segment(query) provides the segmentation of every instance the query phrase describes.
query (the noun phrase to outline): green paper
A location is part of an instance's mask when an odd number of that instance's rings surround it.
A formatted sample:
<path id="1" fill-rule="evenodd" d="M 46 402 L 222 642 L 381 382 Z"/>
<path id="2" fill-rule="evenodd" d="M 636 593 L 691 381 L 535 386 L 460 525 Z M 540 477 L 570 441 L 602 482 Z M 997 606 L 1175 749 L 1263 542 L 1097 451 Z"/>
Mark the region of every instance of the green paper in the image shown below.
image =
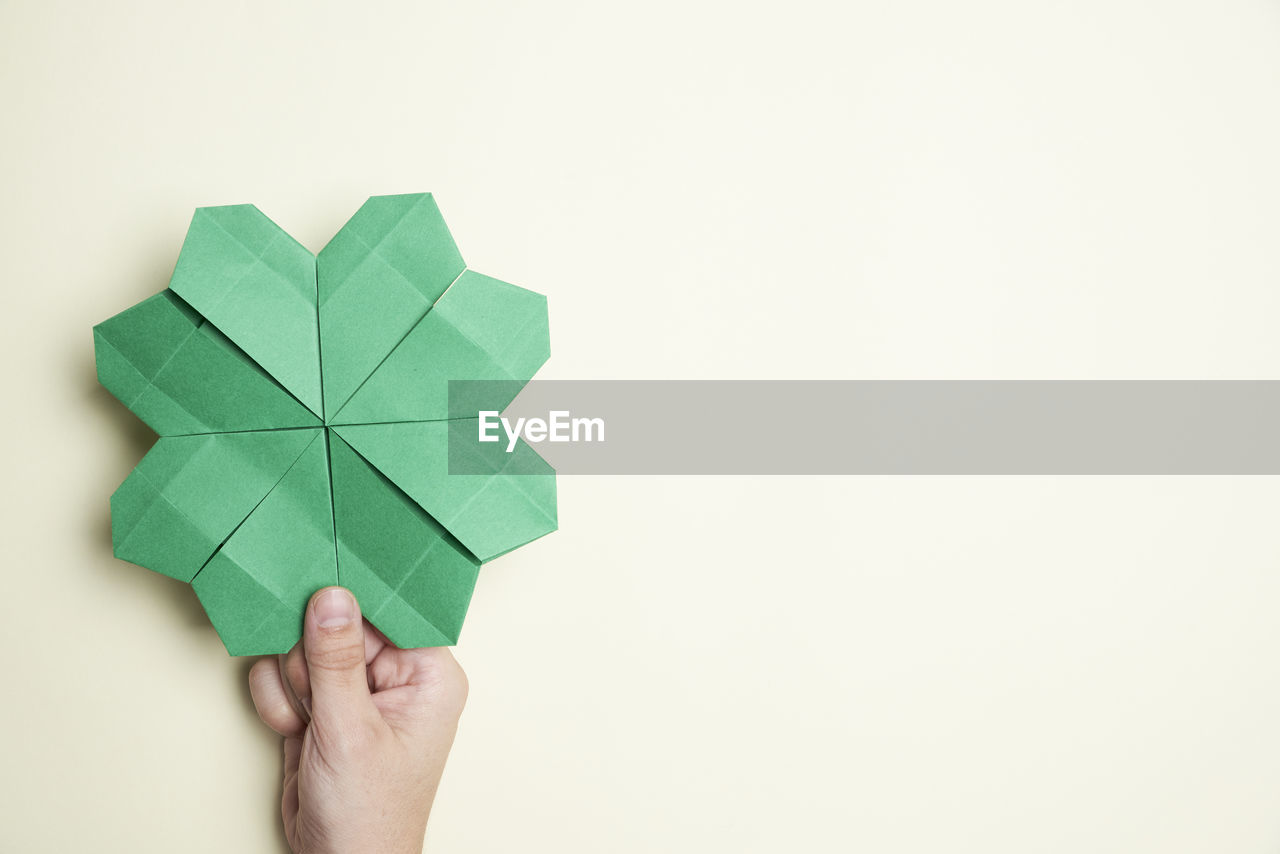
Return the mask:
<path id="1" fill-rule="evenodd" d="M 320 431 L 303 429 L 165 437 L 160 439 L 111 497 L 112 544 L 115 555 L 179 580 L 190 581 L 214 552 L 270 491 Z"/>
<path id="2" fill-rule="evenodd" d="M 367 617 L 400 647 L 436 646 L 456 643 L 474 587 L 479 564 L 451 535 L 380 473 L 368 465 L 342 439 L 330 433 L 330 453 L 334 491 L 334 509 L 338 541 L 339 581 L 355 593 Z"/>
<path id="3" fill-rule="evenodd" d="M 483 562 L 487 561 L 557 529 L 554 471 L 523 442 L 504 461 L 513 471 L 530 472 L 530 455 L 547 474 L 505 474 L 500 469 L 486 475 L 448 474 L 448 421 L 339 426 L 332 429 L 350 446 L 400 488 Z M 478 427 L 469 427 L 473 436 Z"/>
<path id="4" fill-rule="evenodd" d="M 329 413 L 336 413 L 466 267 L 430 194 L 371 197 L 317 256 L 321 351 L 323 366 L 325 404 Z"/>
<path id="5" fill-rule="evenodd" d="M 170 288 L 235 343 L 316 415 L 322 414 L 316 298 L 316 258 L 251 204 L 200 208 L 196 210 L 170 283 Z"/>
<path id="6" fill-rule="evenodd" d="M 171 291 L 164 291 L 94 327 L 99 381 L 159 435 L 173 435 L 314 426 L 321 427 L 321 421 L 298 402 L 265 371 Z"/>
<path id="7" fill-rule="evenodd" d="M 447 419 L 449 379 L 504 380 L 481 388 L 487 405 L 503 409 L 549 354 L 545 297 L 466 270 L 430 195 L 372 197 L 316 259 L 251 205 L 200 209 L 195 214 L 169 289 L 93 328 L 99 381 L 162 437 L 111 498 L 113 549 L 116 556 L 191 584 L 232 655 L 282 653 L 298 641 L 305 604 L 316 589 L 336 582 L 354 590 L 369 620 L 400 646 L 451 644 L 458 638 L 481 564 L 556 528 L 554 472 L 527 446 L 480 463 L 485 474 L 449 475 L 449 426 L 475 430 L 475 420 Z"/>
<path id="8" fill-rule="evenodd" d="M 499 383 L 477 387 L 498 395 L 480 408 L 501 412 L 550 356 L 546 298 L 542 295 L 466 270 L 329 422 L 337 424 L 355 424 L 448 419 L 449 415 L 449 380 L 516 380 L 513 384 Z M 499 392 L 511 388 L 510 397 Z"/>
<path id="9" fill-rule="evenodd" d="M 195 591 L 231 655 L 285 653 L 301 638 L 303 614 L 310 596 L 319 588 L 338 583 L 331 496 L 325 438 L 319 431 L 310 431 L 312 442 L 275 487 L 245 519 L 192 581 Z"/>

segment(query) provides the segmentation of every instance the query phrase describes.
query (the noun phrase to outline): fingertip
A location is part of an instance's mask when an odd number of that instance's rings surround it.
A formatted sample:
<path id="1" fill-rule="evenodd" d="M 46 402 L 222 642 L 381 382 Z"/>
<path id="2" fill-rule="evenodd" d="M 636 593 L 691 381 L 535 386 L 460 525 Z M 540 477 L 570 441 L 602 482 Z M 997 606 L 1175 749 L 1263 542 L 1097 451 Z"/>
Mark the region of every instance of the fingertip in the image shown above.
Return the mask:
<path id="1" fill-rule="evenodd" d="M 365 648 L 363 622 L 355 596 L 345 588 L 333 586 L 320 589 L 310 600 L 305 617 L 302 651 L 307 667 L 311 690 L 314 695 L 318 671 L 363 669 L 365 662 Z"/>
<path id="2" fill-rule="evenodd" d="M 317 591 L 310 600 L 306 616 L 307 626 L 313 629 L 324 631 L 342 630 L 360 621 L 360 609 L 354 595 L 344 587 L 330 586 Z"/>
<path id="3" fill-rule="evenodd" d="M 251 666 L 248 677 L 251 686 L 260 680 L 270 678 L 278 671 L 277 661 L 270 657 L 263 657 L 258 660 Z"/>
<path id="4" fill-rule="evenodd" d="M 366 715 L 372 708 L 369 692 L 363 624 L 357 602 L 349 590 L 341 587 L 326 587 L 317 592 L 308 604 L 304 632 L 304 649 L 310 693 L 312 720 L 336 722 L 340 719 Z"/>
<path id="5" fill-rule="evenodd" d="M 449 647 L 432 647 L 413 650 L 414 660 L 412 681 L 424 688 L 435 698 L 453 706 L 460 712 L 469 694 L 469 681 L 465 672 Z"/>
<path id="6" fill-rule="evenodd" d="M 267 726 L 281 736 L 288 737 L 300 734 L 305 728 L 305 723 L 292 706 L 285 692 L 277 660 L 269 657 L 258 660 L 251 668 L 249 674 L 249 684 L 251 697 L 258 715 Z"/>
<path id="7" fill-rule="evenodd" d="M 287 687 L 291 689 L 298 698 L 305 697 L 310 695 L 309 677 L 305 653 L 302 647 L 298 646 L 280 658 L 280 667 Z"/>
<path id="8" fill-rule="evenodd" d="M 311 690 L 306 660 L 300 644 L 288 653 L 279 657 L 278 664 L 281 680 L 286 696 L 294 710 L 304 722 L 309 722 L 311 714 L 310 707 L 310 698 Z"/>

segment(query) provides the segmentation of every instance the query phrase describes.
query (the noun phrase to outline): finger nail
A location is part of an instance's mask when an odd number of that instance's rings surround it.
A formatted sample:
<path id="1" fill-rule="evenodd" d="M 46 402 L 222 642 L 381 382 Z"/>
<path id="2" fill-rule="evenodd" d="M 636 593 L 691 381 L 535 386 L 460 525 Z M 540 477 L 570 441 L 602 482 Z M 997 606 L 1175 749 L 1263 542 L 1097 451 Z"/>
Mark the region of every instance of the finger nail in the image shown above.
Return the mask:
<path id="1" fill-rule="evenodd" d="M 357 613 L 355 600 L 347 590 L 340 588 L 332 588 L 325 591 L 317 599 L 313 608 L 317 626 L 321 628 L 330 629 L 343 627 L 355 620 Z"/>

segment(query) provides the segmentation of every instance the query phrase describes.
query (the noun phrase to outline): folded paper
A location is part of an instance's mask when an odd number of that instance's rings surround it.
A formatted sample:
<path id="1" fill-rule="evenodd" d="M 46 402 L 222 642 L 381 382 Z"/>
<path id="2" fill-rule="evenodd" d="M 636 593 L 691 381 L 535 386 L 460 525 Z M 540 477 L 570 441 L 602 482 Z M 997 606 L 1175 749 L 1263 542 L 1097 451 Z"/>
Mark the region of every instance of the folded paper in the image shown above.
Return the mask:
<path id="1" fill-rule="evenodd" d="M 191 584 L 222 641 L 233 656 L 286 652 L 300 638 L 303 610 L 313 591 L 338 583 L 354 591 L 368 619 L 402 648 L 456 643 L 481 564 L 556 529 L 555 473 L 523 444 L 512 458 L 521 465 L 462 475 L 449 473 L 449 380 L 502 380 L 501 409 L 550 356 L 545 297 L 468 270 L 430 194 L 372 197 L 316 256 L 250 204 L 197 209 L 167 290 L 94 327 L 98 380 L 161 437 L 110 500 L 115 556 Z"/>

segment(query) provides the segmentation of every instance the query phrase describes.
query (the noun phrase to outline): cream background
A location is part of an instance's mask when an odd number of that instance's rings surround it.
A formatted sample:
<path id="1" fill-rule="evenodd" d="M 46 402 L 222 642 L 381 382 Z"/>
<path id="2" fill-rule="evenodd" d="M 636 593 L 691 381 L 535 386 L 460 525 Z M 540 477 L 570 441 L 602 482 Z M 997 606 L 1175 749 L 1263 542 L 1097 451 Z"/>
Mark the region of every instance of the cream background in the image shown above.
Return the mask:
<path id="1" fill-rule="evenodd" d="M 278 754 L 246 698 L 247 660 L 228 659 L 187 588 L 110 557 L 106 498 L 149 446 L 149 432 L 95 384 L 90 326 L 165 286 L 194 206 L 251 201 L 316 250 L 370 194 L 433 190 L 470 266 L 550 295 L 555 354 L 543 378 L 1277 378 L 1280 310 L 1280 6 L 1272 2 L 785 2 L 348 4 L 24 2 L 0 5 L 2 365 L 4 388 L 0 851 L 277 852 Z M 561 531 L 486 568 L 458 651 L 474 689 L 427 836 L 434 852 L 1269 852 L 1280 846 L 1280 488 L 1273 478 L 972 478 L 562 478 Z"/>

